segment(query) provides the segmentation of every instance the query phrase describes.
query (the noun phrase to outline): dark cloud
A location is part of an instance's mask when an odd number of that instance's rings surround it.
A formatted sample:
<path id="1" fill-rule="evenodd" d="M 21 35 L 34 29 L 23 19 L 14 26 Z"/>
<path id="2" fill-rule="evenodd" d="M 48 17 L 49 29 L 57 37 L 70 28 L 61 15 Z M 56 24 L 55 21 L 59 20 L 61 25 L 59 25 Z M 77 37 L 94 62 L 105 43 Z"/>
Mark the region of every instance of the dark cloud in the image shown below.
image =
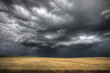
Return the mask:
<path id="1" fill-rule="evenodd" d="M 107 43 L 110 39 L 110 24 L 109 26 L 110 20 L 110 1 L 108 0 L 58 0 L 1 0 L 0 3 L 0 42 L 0 54 L 14 55 L 18 55 L 39 56 L 44 56 L 49 57 L 47 56 L 54 57 L 73 57 L 94 56 L 109 56 L 108 49 L 106 46 L 110 46 L 105 43 L 106 41 Z M 106 53 L 102 54 L 102 52 L 103 51 Z M 18 53 L 16 52 L 19 51 Z"/>
<path id="2" fill-rule="evenodd" d="M 95 57 L 96 56 L 109 57 L 110 57 L 110 53 L 109 55 L 110 49 L 109 48 L 110 40 L 106 41 L 105 41 L 101 43 L 96 46 L 91 48 L 92 49 L 87 50 L 90 52 L 88 52 L 88 56 Z"/>

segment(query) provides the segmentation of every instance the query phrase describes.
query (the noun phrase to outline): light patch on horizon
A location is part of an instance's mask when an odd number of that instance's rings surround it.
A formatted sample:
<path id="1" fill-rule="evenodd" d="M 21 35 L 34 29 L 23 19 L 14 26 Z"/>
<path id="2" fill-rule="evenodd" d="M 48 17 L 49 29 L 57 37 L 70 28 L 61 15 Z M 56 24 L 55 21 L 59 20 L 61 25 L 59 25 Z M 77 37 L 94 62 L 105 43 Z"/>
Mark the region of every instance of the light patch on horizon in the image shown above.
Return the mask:
<path id="1" fill-rule="evenodd" d="M 46 34 L 45 33 L 44 38 L 48 39 L 53 40 L 57 38 L 58 38 L 64 34 L 62 33 L 49 33 L 51 34 Z"/>
<path id="2" fill-rule="evenodd" d="M 51 35 L 45 35 L 44 37 L 48 39 L 53 39 L 53 36 Z"/>
<path id="3" fill-rule="evenodd" d="M 98 37 L 94 35 L 86 36 L 88 35 L 81 35 L 79 36 L 70 38 L 72 39 L 72 40 L 65 42 L 61 42 L 55 43 L 57 44 L 53 46 L 55 47 L 62 46 L 68 46 L 80 44 L 91 44 L 96 43 L 107 40 L 109 39 L 103 39 L 100 37 Z"/>
<path id="4" fill-rule="evenodd" d="M 95 38 L 95 36 L 86 36 L 85 34 L 78 37 L 80 38 L 78 39 L 83 40 L 91 40 Z"/>

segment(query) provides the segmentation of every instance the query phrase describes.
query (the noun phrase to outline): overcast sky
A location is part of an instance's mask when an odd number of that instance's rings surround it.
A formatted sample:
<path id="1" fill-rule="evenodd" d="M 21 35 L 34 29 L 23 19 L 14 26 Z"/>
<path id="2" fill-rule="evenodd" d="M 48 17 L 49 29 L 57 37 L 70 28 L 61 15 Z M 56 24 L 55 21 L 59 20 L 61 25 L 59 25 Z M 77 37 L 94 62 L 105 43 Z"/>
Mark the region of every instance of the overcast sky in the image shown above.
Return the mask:
<path id="1" fill-rule="evenodd" d="M 0 0 L 0 55 L 4 55 L 25 56 L 31 56 L 50 57 L 90 57 L 99 56 L 110 57 L 110 29 L 110 0 Z"/>

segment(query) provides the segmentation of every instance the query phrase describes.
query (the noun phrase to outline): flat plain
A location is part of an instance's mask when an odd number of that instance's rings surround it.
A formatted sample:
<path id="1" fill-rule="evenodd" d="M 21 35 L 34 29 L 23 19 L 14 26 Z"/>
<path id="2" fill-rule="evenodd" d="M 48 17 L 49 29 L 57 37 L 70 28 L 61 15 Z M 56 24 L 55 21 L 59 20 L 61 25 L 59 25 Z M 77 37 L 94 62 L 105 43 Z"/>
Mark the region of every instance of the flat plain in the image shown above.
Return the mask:
<path id="1" fill-rule="evenodd" d="M 110 73 L 110 57 L 96 57 L 80 58 L 56 58 L 40 57 L 1 57 L 0 60 L 0 73 Z"/>

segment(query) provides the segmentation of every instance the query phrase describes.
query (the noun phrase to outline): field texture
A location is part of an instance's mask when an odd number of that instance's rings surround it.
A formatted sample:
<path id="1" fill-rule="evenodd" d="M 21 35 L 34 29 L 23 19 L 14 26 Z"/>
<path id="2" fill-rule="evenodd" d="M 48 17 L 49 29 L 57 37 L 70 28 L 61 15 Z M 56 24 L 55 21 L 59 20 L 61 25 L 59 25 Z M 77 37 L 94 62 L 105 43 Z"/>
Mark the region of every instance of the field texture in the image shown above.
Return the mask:
<path id="1" fill-rule="evenodd" d="M 48 58 L 32 57 L 13 57 L 5 58 L 7 57 L 3 57 L 1 58 L 0 59 L 0 73 L 110 73 L 110 58 L 108 57 L 102 57 L 86 58 Z"/>

